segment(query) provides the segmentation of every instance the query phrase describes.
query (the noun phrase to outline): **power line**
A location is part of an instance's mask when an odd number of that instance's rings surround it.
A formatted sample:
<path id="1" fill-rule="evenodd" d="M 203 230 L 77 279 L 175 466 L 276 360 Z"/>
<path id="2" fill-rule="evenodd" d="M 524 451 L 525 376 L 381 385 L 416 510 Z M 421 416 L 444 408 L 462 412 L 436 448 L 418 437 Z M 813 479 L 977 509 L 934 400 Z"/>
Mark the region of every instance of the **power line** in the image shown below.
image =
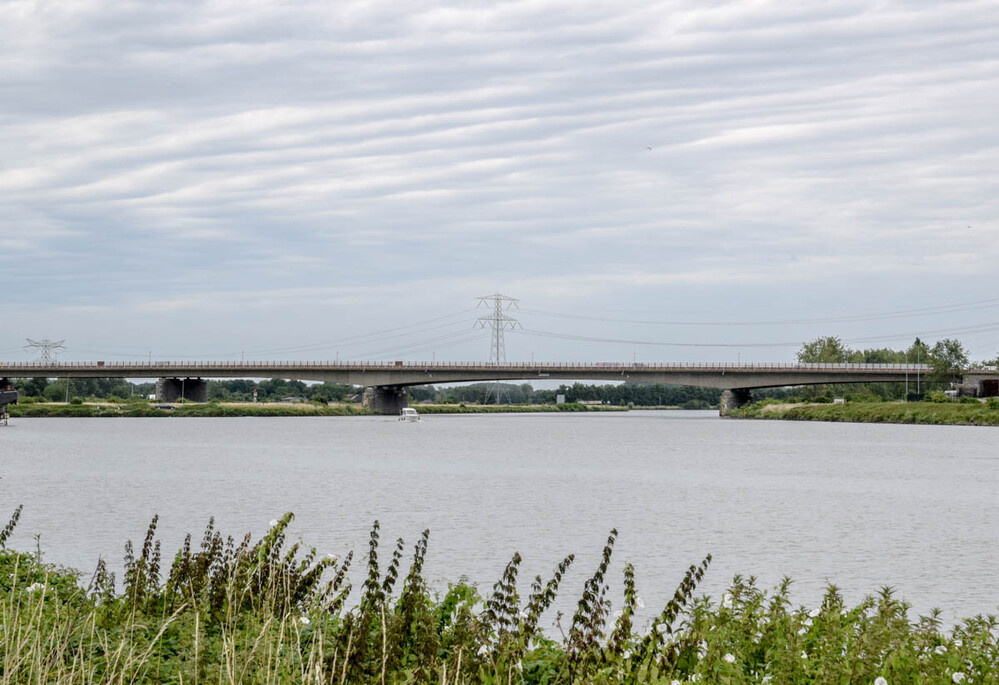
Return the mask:
<path id="1" fill-rule="evenodd" d="M 773 326 L 838 323 L 924 316 L 939 314 L 972 311 L 999 307 L 999 297 L 989 299 L 894 311 L 820 318 L 786 319 L 758 321 L 698 321 L 629 319 L 560 313 L 540 310 L 522 309 L 521 312 L 551 318 L 586 320 L 615 323 L 646 325 L 705 326 Z"/>

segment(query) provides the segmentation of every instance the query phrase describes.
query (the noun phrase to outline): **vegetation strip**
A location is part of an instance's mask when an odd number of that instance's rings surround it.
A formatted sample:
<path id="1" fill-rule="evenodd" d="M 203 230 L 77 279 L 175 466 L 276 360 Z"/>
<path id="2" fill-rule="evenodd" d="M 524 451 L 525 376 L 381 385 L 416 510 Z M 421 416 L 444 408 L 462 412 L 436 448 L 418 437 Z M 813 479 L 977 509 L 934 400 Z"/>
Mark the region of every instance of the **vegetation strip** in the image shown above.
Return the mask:
<path id="1" fill-rule="evenodd" d="M 429 587 L 422 571 L 430 534 L 426 530 L 413 549 L 408 571 L 403 575 L 404 542 L 395 542 L 387 565 L 379 560 L 380 529 L 377 521 L 371 533 L 358 602 L 350 607 L 352 552 L 341 559 L 285 543 L 291 513 L 274 522 L 261 540 L 224 538 L 210 522 L 198 548 L 189 536 L 168 567 L 163 566 L 155 516 L 138 553 L 127 543 L 121 592 L 102 561 L 84 589 L 78 573 L 43 563 L 40 556 L 3 548 L 21 514 L 19 507 L 0 536 L 0 678 L 5 683 L 444 683 L 864 683 L 996 683 L 999 670 L 999 624 L 994 616 L 976 616 L 944 631 L 938 612 L 911 621 L 907 605 L 886 588 L 851 608 L 832 585 L 817 608 L 793 607 L 787 579 L 770 592 L 758 588 L 753 578 L 736 577 L 719 602 L 694 593 L 712 557 L 688 569 L 668 604 L 644 626 L 635 626 L 635 613 L 645 605 L 636 588 L 634 568 L 627 563 L 612 605 L 609 569 L 617 533 L 612 530 L 595 571 L 589 576 L 571 618 L 559 616 L 558 633 L 545 633 L 540 626 L 575 558 L 571 555 L 558 562 L 548 580 L 536 576 L 523 596 L 518 584 L 521 556 L 515 553 L 497 583 L 486 593 L 460 580 L 438 594 Z"/>
<path id="2" fill-rule="evenodd" d="M 899 402 L 847 402 L 840 404 L 814 403 L 784 403 L 772 401 L 758 402 L 729 412 L 728 417 L 810 421 L 925 424 L 944 425 L 999 425 L 999 398 L 990 398 L 985 402 L 973 400 L 967 402 L 931 401 L 903 403 Z"/>

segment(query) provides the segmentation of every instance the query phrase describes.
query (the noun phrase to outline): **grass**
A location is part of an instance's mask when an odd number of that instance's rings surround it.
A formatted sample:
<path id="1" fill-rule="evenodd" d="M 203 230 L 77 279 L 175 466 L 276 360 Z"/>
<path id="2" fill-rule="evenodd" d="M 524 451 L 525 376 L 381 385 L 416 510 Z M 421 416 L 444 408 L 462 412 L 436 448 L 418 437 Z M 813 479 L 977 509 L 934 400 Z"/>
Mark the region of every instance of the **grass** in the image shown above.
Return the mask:
<path id="1" fill-rule="evenodd" d="M 617 532 L 612 531 L 571 617 L 560 617 L 557 635 L 541 631 L 542 621 L 575 557 L 561 559 L 548 578 L 536 577 L 523 589 L 518 576 L 521 559 L 516 553 L 492 589 L 483 592 L 459 579 L 438 593 L 429 588 L 421 570 L 429 547 L 429 530 L 415 543 L 404 572 L 405 543 L 398 539 L 383 560 L 377 521 L 360 567 L 360 599 L 348 606 L 354 556 L 330 557 L 286 542 L 291 513 L 284 516 L 259 540 L 227 538 L 209 525 L 198 547 L 189 538 L 168 565 L 162 559 L 154 518 L 138 551 L 127 543 L 121 590 L 102 562 L 88 580 L 73 571 L 42 563 L 38 555 L 2 549 L 20 514 L 19 508 L 0 537 L 0 683 L 506 683 L 882 683 L 996 683 L 999 670 L 999 632 L 995 616 L 977 616 L 945 631 L 937 615 L 910 619 L 907 605 L 885 587 L 856 606 L 846 606 L 836 588 L 829 587 L 820 605 L 810 609 L 791 604 L 789 580 L 766 592 L 751 578 L 735 577 L 728 592 L 717 600 L 695 594 L 711 557 L 688 569 L 668 604 L 646 625 L 635 626 L 635 613 L 642 605 L 630 563 L 617 581 L 607 577 Z"/>
<path id="2" fill-rule="evenodd" d="M 729 412 L 729 416 L 750 418 L 821 421 L 955 425 L 999 425 L 999 402 L 980 403 L 938 402 L 847 402 L 843 404 L 784 404 L 769 402 L 760 402 Z"/>

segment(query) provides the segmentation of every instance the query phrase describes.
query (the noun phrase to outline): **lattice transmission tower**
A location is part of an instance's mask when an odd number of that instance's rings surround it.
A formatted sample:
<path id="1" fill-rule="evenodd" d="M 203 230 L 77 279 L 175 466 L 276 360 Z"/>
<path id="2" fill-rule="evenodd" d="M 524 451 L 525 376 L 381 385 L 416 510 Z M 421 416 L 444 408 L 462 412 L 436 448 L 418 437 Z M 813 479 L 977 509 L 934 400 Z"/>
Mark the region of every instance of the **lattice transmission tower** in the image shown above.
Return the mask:
<path id="1" fill-rule="evenodd" d="M 518 309 L 517 299 L 496 293 L 492 295 L 478 298 L 477 308 L 488 307 L 492 309 L 491 315 L 477 318 L 476 326 L 484 329 L 488 328 L 492 330 L 490 349 L 490 361 L 499 364 L 506 361 L 504 332 L 508 330 L 514 330 L 523 327 L 518 320 L 510 317 L 506 312 L 511 309 Z"/>
<path id="2" fill-rule="evenodd" d="M 30 339 L 26 339 L 28 343 L 25 347 L 25 351 L 37 350 L 39 355 L 36 361 L 40 364 L 53 364 L 56 360 L 54 353 L 65 348 L 64 344 L 65 340 L 57 341 L 52 341 L 45 339 L 37 341 Z"/>

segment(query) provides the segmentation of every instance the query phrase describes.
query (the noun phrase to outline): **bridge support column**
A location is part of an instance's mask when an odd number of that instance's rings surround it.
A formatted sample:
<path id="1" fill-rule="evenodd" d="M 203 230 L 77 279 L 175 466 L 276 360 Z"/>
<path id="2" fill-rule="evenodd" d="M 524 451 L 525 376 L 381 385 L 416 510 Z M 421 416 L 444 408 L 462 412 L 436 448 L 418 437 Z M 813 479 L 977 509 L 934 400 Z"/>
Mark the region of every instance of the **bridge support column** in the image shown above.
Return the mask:
<path id="1" fill-rule="evenodd" d="M 366 388 L 363 397 L 363 403 L 365 407 L 380 415 L 400 415 L 402 409 L 408 406 L 408 398 L 405 388 L 401 386 L 376 386 Z"/>
<path id="2" fill-rule="evenodd" d="M 181 398 L 194 402 L 207 402 L 207 380 L 196 378 L 187 378 L 183 379 L 173 378 L 159 378 L 156 385 L 156 395 L 158 400 L 165 402 L 174 402 Z"/>
<path id="3" fill-rule="evenodd" d="M 751 402 L 752 400 L 752 394 L 750 390 L 746 389 L 732 389 L 723 391 L 720 401 L 719 408 L 719 412 L 720 416 L 725 416 L 731 410 L 737 409 Z"/>

